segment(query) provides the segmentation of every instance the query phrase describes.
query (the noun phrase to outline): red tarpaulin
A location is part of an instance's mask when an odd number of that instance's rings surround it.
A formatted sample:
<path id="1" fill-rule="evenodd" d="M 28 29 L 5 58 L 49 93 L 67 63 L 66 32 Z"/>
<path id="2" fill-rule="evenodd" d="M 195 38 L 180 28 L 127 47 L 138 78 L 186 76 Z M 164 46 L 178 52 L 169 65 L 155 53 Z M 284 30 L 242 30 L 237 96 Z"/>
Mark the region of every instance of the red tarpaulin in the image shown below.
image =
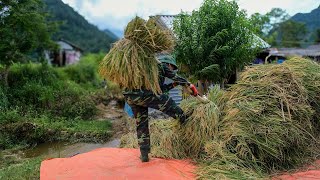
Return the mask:
<path id="1" fill-rule="evenodd" d="M 276 180 L 320 180 L 320 160 L 318 160 L 310 166 L 303 169 L 298 172 L 294 172 L 289 174 L 290 173 L 286 173 L 280 176 L 274 177 L 271 179 Z"/>
<path id="2" fill-rule="evenodd" d="M 175 160 L 155 158 L 151 158 L 150 162 L 142 163 L 139 158 L 140 153 L 138 149 L 106 148 L 102 148 L 90 152 L 81 154 L 68 158 L 59 158 L 43 161 L 40 170 L 40 180 L 69 180 L 73 179 L 80 180 L 87 180 L 91 179 L 98 180 L 104 179 L 121 180 L 133 180 L 137 179 L 142 180 L 146 179 L 159 180 L 169 180 L 195 179 L 196 176 L 191 172 L 195 172 L 196 166 L 186 160 Z M 301 171 L 274 177 L 271 179 L 276 180 L 320 180 L 320 160 L 315 162 L 313 166 L 308 167 Z"/>
<path id="3" fill-rule="evenodd" d="M 81 154 L 68 158 L 59 158 L 46 160 L 41 163 L 40 174 L 40 180 L 65 180 L 74 179 L 79 180 L 83 179 L 87 180 L 91 179 L 98 180 L 102 179 L 123 180 L 138 179 L 140 180 L 145 179 L 160 180 L 168 179 L 172 180 L 195 179 L 195 175 L 193 173 L 196 167 L 188 161 L 184 160 L 174 160 L 155 158 L 151 158 L 150 162 L 142 163 L 139 158 L 140 154 L 138 149 L 107 148 L 106 148 L 102 148 L 90 152 Z"/>

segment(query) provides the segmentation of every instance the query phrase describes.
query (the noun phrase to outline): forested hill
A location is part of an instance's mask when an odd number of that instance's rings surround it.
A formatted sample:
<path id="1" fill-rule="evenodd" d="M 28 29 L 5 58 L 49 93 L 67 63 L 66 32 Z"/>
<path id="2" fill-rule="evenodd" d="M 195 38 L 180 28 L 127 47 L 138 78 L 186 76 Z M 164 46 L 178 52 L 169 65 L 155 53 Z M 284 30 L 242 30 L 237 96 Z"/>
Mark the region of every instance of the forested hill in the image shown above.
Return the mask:
<path id="1" fill-rule="evenodd" d="M 114 39 L 118 39 L 117 35 L 109 30 L 107 29 L 103 30 L 103 32 L 104 32 L 110 37 Z"/>
<path id="2" fill-rule="evenodd" d="M 309 32 L 309 33 L 314 34 L 319 28 L 320 30 L 320 5 L 318 8 L 313 10 L 309 13 L 299 13 L 290 18 L 292 19 L 291 20 L 298 22 L 304 23 Z"/>
<path id="3" fill-rule="evenodd" d="M 61 38 L 69 41 L 77 45 L 81 48 L 86 52 L 90 52 L 94 53 L 102 51 L 108 51 L 112 43 L 116 41 L 117 37 L 109 33 L 104 33 L 106 32 L 101 31 L 95 26 L 91 24 L 83 17 L 79 14 L 72 8 L 69 5 L 65 4 L 60 0 L 44 0 L 47 9 L 52 16 L 53 20 L 59 21 L 63 22 L 58 31 L 53 37 L 54 40 L 57 40 Z"/>

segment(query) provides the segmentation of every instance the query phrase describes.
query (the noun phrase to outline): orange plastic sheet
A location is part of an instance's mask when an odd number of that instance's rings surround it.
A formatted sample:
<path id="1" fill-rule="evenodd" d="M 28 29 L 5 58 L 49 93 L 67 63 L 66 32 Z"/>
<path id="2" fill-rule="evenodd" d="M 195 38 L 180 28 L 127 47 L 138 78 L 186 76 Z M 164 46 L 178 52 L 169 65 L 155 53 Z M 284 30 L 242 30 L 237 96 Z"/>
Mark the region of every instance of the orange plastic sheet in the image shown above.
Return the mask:
<path id="1" fill-rule="evenodd" d="M 149 162 L 143 163 L 139 160 L 140 153 L 138 149 L 107 148 L 102 148 L 90 152 L 81 154 L 68 158 L 59 158 L 46 160 L 41 163 L 40 174 L 40 180 L 75 180 L 87 180 L 91 179 L 98 180 L 102 179 L 123 180 L 133 180 L 137 179 L 141 180 L 146 179 L 151 180 L 169 180 L 195 179 L 196 176 L 193 173 L 196 167 L 190 161 L 184 160 L 172 160 L 156 158 L 151 158 Z"/>
<path id="2" fill-rule="evenodd" d="M 272 180 L 320 180 L 320 160 L 318 160 L 312 165 L 308 167 L 304 168 L 298 172 L 291 173 L 287 173 L 280 176 L 274 177 L 273 176 Z"/>

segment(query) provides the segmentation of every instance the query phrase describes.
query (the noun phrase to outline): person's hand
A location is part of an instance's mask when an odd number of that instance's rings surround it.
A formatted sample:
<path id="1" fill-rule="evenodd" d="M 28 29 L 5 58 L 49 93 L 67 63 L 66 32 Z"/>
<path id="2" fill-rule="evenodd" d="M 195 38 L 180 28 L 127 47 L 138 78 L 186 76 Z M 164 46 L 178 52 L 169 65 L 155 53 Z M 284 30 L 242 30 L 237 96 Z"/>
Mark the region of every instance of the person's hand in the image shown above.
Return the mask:
<path id="1" fill-rule="evenodd" d="M 199 94 L 197 89 L 196 88 L 193 84 L 189 84 L 191 85 L 189 86 L 192 91 L 192 95 L 195 96 L 197 96 Z"/>

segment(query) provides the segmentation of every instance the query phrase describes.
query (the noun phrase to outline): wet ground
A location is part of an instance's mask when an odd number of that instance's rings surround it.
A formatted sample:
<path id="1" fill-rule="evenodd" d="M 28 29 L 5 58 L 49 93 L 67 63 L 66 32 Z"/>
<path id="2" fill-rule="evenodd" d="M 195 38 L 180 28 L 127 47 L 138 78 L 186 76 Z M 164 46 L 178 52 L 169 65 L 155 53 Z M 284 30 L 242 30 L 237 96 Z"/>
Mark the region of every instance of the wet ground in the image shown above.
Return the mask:
<path id="1" fill-rule="evenodd" d="M 117 101 L 111 101 L 106 107 L 104 104 L 100 104 L 96 107 L 99 109 L 99 113 L 97 119 L 100 121 L 108 120 L 112 122 L 113 126 L 113 130 L 114 134 L 107 143 L 100 144 L 98 143 L 81 143 L 59 142 L 50 142 L 39 145 L 31 149 L 26 150 L 22 153 L 25 158 L 29 158 L 41 156 L 47 158 L 66 157 L 70 157 L 79 154 L 87 152 L 100 148 L 114 148 L 119 147 L 120 143 L 120 139 L 122 135 L 126 132 L 127 128 L 125 122 L 127 117 L 122 108 L 118 106 Z"/>
<path id="2" fill-rule="evenodd" d="M 46 158 L 66 157 L 70 157 L 79 154 L 88 152 L 99 148 L 114 147 L 119 147 L 120 143 L 120 139 L 114 139 L 104 144 L 86 143 L 79 143 L 71 144 L 67 142 L 53 142 L 42 144 L 32 149 L 26 150 L 24 153 L 24 157 L 27 158 L 42 156 Z"/>

